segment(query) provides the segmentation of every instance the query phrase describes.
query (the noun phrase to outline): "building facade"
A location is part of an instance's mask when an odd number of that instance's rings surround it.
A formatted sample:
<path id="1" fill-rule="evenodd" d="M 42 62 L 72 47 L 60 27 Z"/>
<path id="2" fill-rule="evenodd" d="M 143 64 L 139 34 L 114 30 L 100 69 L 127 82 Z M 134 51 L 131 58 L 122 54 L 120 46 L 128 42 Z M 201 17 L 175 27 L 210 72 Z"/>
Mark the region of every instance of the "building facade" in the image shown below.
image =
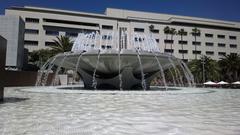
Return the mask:
<path id="1" fill-rule="evenodd" d="M 16 16 L 8 15 L 6 16 L 0 16 L 0 35 L 6 39 L 7 39 L 7 43 L 6 62 L 6 68 L 10 69 L 17 70 L 21 69 L 23 67 L 24 43 L 24 35 L 25 27 L 24 22 L 21 18 L 20 16 Z"/>
<path id="2" fill-rule="evenodd" d="M 26 6 L 24 7 L 12 7 L 5 10 L 5 16 L 19 16 L 24 19 L 25 24 L 24 47 L 31 51 L 46 48 L 53 44 L 53 40 L 57 36 L 64 35 L 72 37 L 73 41 L 77 37 L 78 33 L 100 32 L 105 36 L 104 40 L 112 40 L 112 38 L 106 38 L 114 33 L 121 33 L 121 31 L 126 31 L 130 36 L 134 33 L 143 34 L 152 34 L 156 40 L 162 53 L 171 53 L 178 58 L 183 59 L 187 61 L 195 58 L 196 55 L 198 59 L 202 55 L 207 55 L 213 59 L 218 60 L 226 54 L 235 53 L 240 53 L 240 23 L 236 22 L 223 21 L 217 20 L 173 15 L 154 13 L 107 8 L 104 14 L 98 14 L 61 10 Z M 184 29 L 187 33 L 182 35 L 184 36 L 167 34 L 163 31 L 167 26 L 176 30 Z M 111 44 L 106 44 L 102 47 L 110 49 L 115 47 L 117 45 Z M 127 42 L 121 47 L 124 49 L 128 49 L 133 46 Z M 201 33 L 193 35 L 191 31 L 195 28 L 199 29 Z"/>

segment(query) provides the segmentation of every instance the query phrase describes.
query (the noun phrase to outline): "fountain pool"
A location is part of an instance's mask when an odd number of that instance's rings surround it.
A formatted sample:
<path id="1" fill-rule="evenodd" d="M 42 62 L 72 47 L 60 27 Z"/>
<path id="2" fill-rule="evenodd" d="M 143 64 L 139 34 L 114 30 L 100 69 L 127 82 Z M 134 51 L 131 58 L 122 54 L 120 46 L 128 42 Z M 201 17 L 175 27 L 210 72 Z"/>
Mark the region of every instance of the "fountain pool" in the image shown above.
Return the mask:
<path id="1" fill-rule="evenodd" d="M 166 91 L 154 91 L 155 87 L 150 91 L 106 91 L 60 90 L 54 87 L 39 87 L 29 88 L 5 88 L 5 102 L 0 105 L 0 134 L 14 135 L 18 134 L 35 135 L 52 134 L 73 135 L 77 134 L 90 135 L 124 135 L 128 134 L 135 135 L 144 135 L 148 134 L 153 135 L 174 135 L 172 134 L 181 135 L 223 135 L 228 134 L 235 135 L 239 135 L 240 131 L 240 109 L 239 105 L 240 99 L 240 90 L 234 89 L 220 89 L 178 88 L 178 90 Z"/>
<path id="2" fill-rule="evenodd" d="M 193 88 L 194 84 L 194 80 L 192 75 L 185 63 L 171 55 L 161 53 L 153 37 L 134 33 L 129 35 L 125 31 L 119 34 L 109 33 L 100 33 L 80 34 L 76 40 L 71 52 L 59 54 L 48 60 L 39 72 L 36 87 L 14 88 L 5 88 L 5 100 L 0 106 L 0 133 L 4 135 L 19 134 L 33 135 L 53 134 L 51 135 L 61 134 L 105 135 L 157 135 L 161 134 L 174 135 L 174 134 L 181 135 L 206 135 L 226 134 L 237 135 L 240 133 L 240 91 L 231 89 L 207 89 Z M 160 85 L 155 86 L 151 86 L 152 79 L 159 76 Z M 114 49 L 103 49 L 102 44 L 108 45 L 110 44 L 118 46 Z M 63 80 L 64 76 L 68 81 L 65 85 Z M 128 45 L 132 45 L 131 49 L 125 47 Z M 80 78 L 83 80 L 83 85 L 79 82 Z M 191 86 L 187 88 L 184 86 Z"/>
<path id="3" fill-rule="evenodd" d="M 158 85 L 164 86 L 166 90 L 170 86 L 177 86 L 182 87 L 187 86 L 191 87 L 194 86 L 194 78 L 184 62 L 168 54 L 161 53 L 154 37 L 150 35 L 141 34 L 137 33 L 129 34 L 125 31 L 118 34 L 112 32 L 102 33 L 95 32 L 89 33 L 79 33 L 78 37 L 76 38 L 71 52 L 66 52 L 55 56 L 49 59 L 41 69 L 39 72 L 36 86 L 54 86 L 63 85 L 60 77 L 65 75 L 65 78 L 71 78 L 71 85 L 74 84 L 78 85 L 80 80 L 82 80 L 86 89 L 106 89 L 125 90 L 134 89 L 149 90 L 152 82 L 158 76 Z M 104 48 L 106 44 L 109 48 Z"/>

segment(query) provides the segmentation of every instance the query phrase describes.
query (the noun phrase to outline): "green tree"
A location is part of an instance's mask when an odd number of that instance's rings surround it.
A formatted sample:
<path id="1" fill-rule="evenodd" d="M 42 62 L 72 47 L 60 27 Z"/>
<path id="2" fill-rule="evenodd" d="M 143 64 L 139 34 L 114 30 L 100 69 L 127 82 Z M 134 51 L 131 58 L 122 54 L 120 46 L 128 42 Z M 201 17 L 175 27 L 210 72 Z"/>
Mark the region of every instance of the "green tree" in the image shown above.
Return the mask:
<path id="1" fill-rule="evenodd" d="M 193 60 L 188 63 L 188 66 L 190 70 L 194 76 L 196 82 L 199 83 L 204 83 L 205 80 L 219 81 L 220 77 L 220 68 L 217 61 L 213 60 L 209 57 L 205 56 L 202 56 L 199 60 L 195 59 Z M 204 70 L 204 74 L 203 76 L 203 72 Z"/>
<path id="2" fill-rule="evenodd" d="M 154 30 L 154 25 L 150 25 L 149 28 L 149 30 L 150 32 Z"/>
<path id="3" fill-rule="evenodd" d="M 168 36 L 170 33 L 170 27 L 168 26 L 166 26 L 163 31 L 164 31 L 164 33 L 166 36 L 166 40 L 168 40 Z M 166 49 L 166 42 L 165 45 L 164 49 Z"/>
<path id="4" fill-rule="evenodd" d="M 172 49 L 173 43 L 173 38 L 175 34 L 176 36 L 177 32 L 175 28 L 170 28 L 171 42 L 171 56 L 173 52 L 173 47 Z"/>
<path id="5" fill-rule="evenodd" d="M 230 54 L 228 55 L 224 55 L 224 57 L 220 59 L 219 64 L 221 68 L 222 78 L 224 80 L 232 82 L 237 81 L 240 79 L 240 55 L 238 54 Z"/>
<path id="6" fill-rule="evenodd" d="M 55 54 L 51 51 L 53 50 L 47 49 L 41 49 L 39 50 L 35 50 L 29 53 L 29 64 L 32 64 L 38 66 L 40 68 L 48 59 L 54 55 Z"/>
<path id="7" fill-rule="evenodd" d="M 55 52 L 55 54 L 67 52 L 71 51 L 72 45 L 73 47 L 73 42 L 69 37 L 65 36 L 59 36 L 61 37 L 56 37 L 58 38 L 53 40 L 54 42 L 52 46 L 50 46 L 54 54 Z"/>
<path id="8" fill-rule="evenodd" d="M 194 35 L 195 45 L 194 43 L 195 47 L 195 59 L 197 59 L 197 51 L 196 53 L 197 49 L 197 43 L 196 45 L 197 37 L 198 36 L 202 35 L 201 34 L 201 33 L 200 29 L 199 29 L 195 27 L 194 30 L 193 28 L 191 33 L 193 37 Z"/>
<path id="9" fill-rule="evenodd" d="M 183 28 L 179 30 L 178 30 L 177 34 L 180 35 L 181 39 L 181 50 L 183 51 L 184 50 L 183 43 L 183 36 L 186 36 L 187 34 L 187 33 Z M 182 51 L 182 59 L 184 59 L 184 53 Z"/>

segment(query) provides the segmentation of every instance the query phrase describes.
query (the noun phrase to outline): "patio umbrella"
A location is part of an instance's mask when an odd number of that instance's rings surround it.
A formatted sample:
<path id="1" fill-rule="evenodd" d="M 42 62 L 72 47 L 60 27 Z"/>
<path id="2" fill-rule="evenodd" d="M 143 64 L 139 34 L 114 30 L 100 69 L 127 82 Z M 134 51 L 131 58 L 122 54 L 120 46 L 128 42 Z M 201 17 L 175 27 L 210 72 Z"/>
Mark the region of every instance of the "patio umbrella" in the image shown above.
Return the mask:
<path id="1" fill-rule="evenodd" d="M 235 81 L 237 82 L 234 82 L 231 84 L 240 85 L 240 81 Z"/>
<path id="2" fill-rule="evenodd" d="M 205 81 L 204 85 L 216 85 L 217 83 L 210 81 L 206 82 Z"/>
<path id="3" fill-rule="evenodd" d="M 226 85 L 230 83 L 227 82 L 221 81 L 216 84 L 222 85 Z"/>

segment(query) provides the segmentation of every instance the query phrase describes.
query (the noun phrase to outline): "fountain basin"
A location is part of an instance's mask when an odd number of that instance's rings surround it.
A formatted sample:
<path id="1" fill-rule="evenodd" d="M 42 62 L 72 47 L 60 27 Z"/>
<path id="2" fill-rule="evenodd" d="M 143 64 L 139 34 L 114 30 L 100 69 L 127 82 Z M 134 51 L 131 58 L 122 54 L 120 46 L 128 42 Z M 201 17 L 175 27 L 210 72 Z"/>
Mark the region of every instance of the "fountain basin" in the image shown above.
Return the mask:
<path id="1" fill-rule="evenodd" d="M 115 50 L 108 50 L 104 51 L 94 50 L 89 50 L 91 51 L 83 52 L 67 53 L 56 55 L 49 63 L 44 70 L 50 70 L 54 72 L 54 76 L 51 84 L 59 85 L 58 75 L 65 72 L 70 70 L 73 71 L 73 80 L 75 80 L 79 75 L 83 81 L 85 88 L 90 89 L 95 89 L 93 88 L 102 89 L 121 89 L 125 90 L 134 89 L 150 89 L 150 84 L 154 77 L 161 74 L 161 69 L 164 71 L 169 69 L 172 65 L 176 66 L 180 64 L 179 60 L 172 56 L 164 54 L 158 53 L 154 53 L 146 52 L 142 51 L 141 53 L 131 50 L 122 50 L 119 52 Z"/>

